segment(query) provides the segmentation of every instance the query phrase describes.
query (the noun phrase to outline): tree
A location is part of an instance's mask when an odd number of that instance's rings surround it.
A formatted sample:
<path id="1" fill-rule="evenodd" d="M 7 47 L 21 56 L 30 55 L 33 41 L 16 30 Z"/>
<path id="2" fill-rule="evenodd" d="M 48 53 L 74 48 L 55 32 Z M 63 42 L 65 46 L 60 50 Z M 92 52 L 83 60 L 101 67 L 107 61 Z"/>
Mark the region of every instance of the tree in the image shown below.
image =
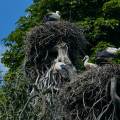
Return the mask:
<path id="1" fill-rule="evenodd" d="M 19 67 L 23 65 L 25 58 L 24 46 L 26 33 L 32 28 L 37 25 L 41 25 L 43 17 L 47 12 L 59 10 L 61 12 L 62 18 L 63 20 L 67 20 L 76 23 L 76 25 L 81 26 L 82 26 L 87 39 L 91 44 L 90 49 L 86 50 L 86 54 L 90 55 L 92 60 L 94 60 L 95 55 L 97 51 L 102 49 L 109 44 L 118 47 L 120 46 L 120 36 L 119 38 L 120 30 L 120 1 L 118 0 L 33 0 L 33 4 L 25 10 L 28 14 L 28 16 L 24 16 L 20 18 L 17 22 L 17 26 L 15 30 L 10 33 L 4 40 L 5 44 L 9 49 L 3 54 L 2 62 L 6 66 L 10 68 L 8 72 L 5 76 L 4 78 L 7 82 L 7 86 L 4 89 L 4 94 L 1 98 L 6 100 L 2 100 L 2 105 L 0 102 L 0 107 L 4 108 L 3 107 L 4 104 L 8 111 L 7 110 L 8 114 L 5 113 L 4 109 L 3 109 L 2 113 L 4 113 L 2 117 L 3 120 L 10 115 L 11 119 L 18 117 L 19 110 L 21 110 L 21 109 L 26 102 L 27 96 L 27 92 L 29 82 L 23 77 L 24 75 L 20 72 L 24 69 L 20 70 Z M 14 117 L 13 111 L 11 113 L 10 109 L 12 108 L 10 102 L 13 102 L 13 110 L 17 112 Z M 19 81 L 19 85 L 15 86 L 15 82 Z M 116 63 L 120 64 L 120 62 L 117 58 Z M 22 100 L 21 101 L 18 99 L 22 98 Z M 78 61 L 77 64 L 79 63 Z M 15 101 L 13 100 L 16 99 Z"/>

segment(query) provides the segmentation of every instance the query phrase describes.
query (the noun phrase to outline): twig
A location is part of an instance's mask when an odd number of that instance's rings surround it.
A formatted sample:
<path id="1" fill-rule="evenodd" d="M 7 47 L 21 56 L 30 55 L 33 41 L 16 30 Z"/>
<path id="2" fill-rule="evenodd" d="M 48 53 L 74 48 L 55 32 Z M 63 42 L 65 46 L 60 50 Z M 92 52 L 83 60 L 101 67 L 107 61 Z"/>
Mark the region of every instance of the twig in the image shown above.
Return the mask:
<path id="1" fill-rule="evenodd" d="M 32 99 L 37 96 L 40 96 L 37 94 L 35 95 L 30 97 L 27 101 L 23 108 L 23 109 L 20 114 L 19 116 L 19 120 L 21 120 L 23 112 L 24 112 L 27 106 L 31 99 Z"/>

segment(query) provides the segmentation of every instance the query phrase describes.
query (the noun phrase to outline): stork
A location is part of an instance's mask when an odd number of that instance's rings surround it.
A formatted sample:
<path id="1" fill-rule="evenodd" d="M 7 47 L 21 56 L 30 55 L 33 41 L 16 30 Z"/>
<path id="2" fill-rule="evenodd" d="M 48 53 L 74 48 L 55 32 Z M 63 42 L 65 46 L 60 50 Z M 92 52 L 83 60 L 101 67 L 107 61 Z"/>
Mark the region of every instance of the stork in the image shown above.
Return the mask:
<path id="1" fill-rule="evenodd" d="M 119 50 L 120 52 L 120 48 L 108 47 L 107 49 L 106 47 L 106 51 L 109 53 L 114 54 L 118 52 Z"/>
<path id="2" fill-rule="evenodd" d="M 59 73 L 61 77 L 61 81 L 62 80 L 64 79 L 69 80 L 69 76 L 68 65 L 64 64 L 66 63 L 60 62 L 56 62 L 53 67 L 53 69 L 55 73 Z"/>
<path id="3" fill-rule="evenodd" d="M 59 71 L 65 68 L 65 63 L 61 62 L 57 62 L 56 64 L 55 62 L 54 69 L 54 70 Z"/>
<path id="4" fill-rule="evenodd" d="M 44 22 L 51 21 L 59 21 L 61 17 L 60 14 L 60 12 L 58 11 L 54 12 L 51 12 L 46 15 L 43 19 Z"/>
<path id="5" fill-rule="evenodd" d="M 109 64 L 107 63 L 111 64 L 112 63 L 112 59 L 117 58 L 118 57 L 116 53 L 120 51 L 120 48 L 108 47 L 106 49 L 102 51 L 98 51 L 96 55 L 96 62 L 101 65 L 106 63 Z"/>
<path id="6" fill-rule="evenodd" d="M 93 63 L 89 63 L 88 60 L 89 62 L 89 57 L 90 56 L 86 55 L 83 60 L 84 62 L 84 66 L 87 70 L 98 67 L 98 65 Z"/>

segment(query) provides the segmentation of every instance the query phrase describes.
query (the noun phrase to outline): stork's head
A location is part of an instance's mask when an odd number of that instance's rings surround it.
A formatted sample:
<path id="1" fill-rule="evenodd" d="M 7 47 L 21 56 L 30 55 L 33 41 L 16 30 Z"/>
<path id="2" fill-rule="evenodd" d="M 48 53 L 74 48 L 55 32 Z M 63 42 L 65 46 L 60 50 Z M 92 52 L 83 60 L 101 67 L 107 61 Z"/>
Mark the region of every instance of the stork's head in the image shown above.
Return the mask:
<path id="1" fill-rule="evenodd" d="M 58 11 L 56 11 L 56 14 L 60 15 L 60 12 Z"/>
<path id="2" fill-rule="evenodd" d="M 86 54 L 82 61 L 86 61 L 84 60 L 89 59 L 89 56 L 87 55 Z"/>

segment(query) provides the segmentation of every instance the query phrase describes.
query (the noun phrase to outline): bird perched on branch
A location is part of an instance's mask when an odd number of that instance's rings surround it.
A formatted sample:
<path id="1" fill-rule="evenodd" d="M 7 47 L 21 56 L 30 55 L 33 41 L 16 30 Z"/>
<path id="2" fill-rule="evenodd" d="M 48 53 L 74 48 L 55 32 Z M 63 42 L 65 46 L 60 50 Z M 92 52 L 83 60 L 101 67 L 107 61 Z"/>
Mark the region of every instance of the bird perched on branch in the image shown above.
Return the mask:
<path id="1" fill-rule="evenodd" d="M 84 66 L 87 70 L 98 67 L 98 65 L 93 63 L 89 63 L 88 60 L 89 62 L 89 57 L 90 56 L 86 55 L 83 60 L 84 62 Z"/>
<path id="2" fill-rule="evenodd" d="M 43 20 L 44 22 L 51 21 L 59 21 L 61 17 L 60 14 L 60 12 L 58 11 L 54 12 L 51 12 L 44 16 Z"/>

